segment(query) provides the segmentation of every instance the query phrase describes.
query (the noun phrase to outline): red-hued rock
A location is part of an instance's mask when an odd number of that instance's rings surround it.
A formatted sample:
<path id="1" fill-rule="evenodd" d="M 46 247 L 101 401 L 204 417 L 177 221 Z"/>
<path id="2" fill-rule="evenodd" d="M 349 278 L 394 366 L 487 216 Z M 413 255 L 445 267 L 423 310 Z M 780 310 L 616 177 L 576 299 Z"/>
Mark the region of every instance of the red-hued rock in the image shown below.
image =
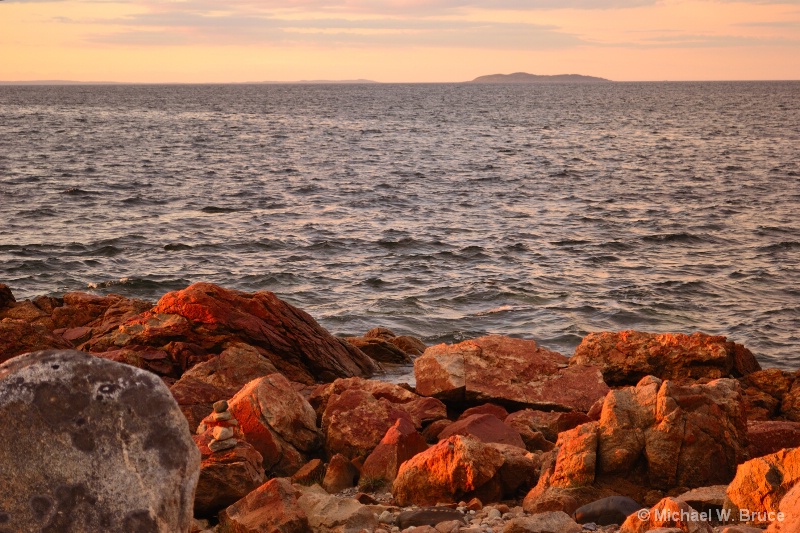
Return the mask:
<path id="1" fill-rule="evenodd" d="M 799 484 L 800 480 L 800 448 L 793 448 L 747 461 L 738 467 L 735 479 L 728 485 L 727 495 L 735 507 L 741 510 L 748 510 L 750 514 L 758 514 L 762 516 L 767 513 L 778 513 L 781 500 L 791 489 Z M 756 523 L 768 523 L 764 520 L 756 520 Z"/>
<path id="2" fill-rule="evenodd" d="M 548 440 L 552 442 L 556 441 L 559 433 L 572 429 L 579 425 L 592 421 L 585 413 L 575 411 L 569 412 L 559 412 L 551 411 L 549 412 L 526 409 L 509 414 L 504 420 L 505 423 L 518 431 L 522 434 L 526 430 L 535 432 L 539 432 Z"/>
<path id="3" fill-rule="evenodd" d="M 0 312 L 5 308 L 10 306 L 17 302 L 10 288 L 5 284 L 0 283 Z"/>
<path id="4" fill-rule="evenodd" d="M 366 459 L 361 470 L 362 485 L 366 482 L 372 485 L 387 484 L 391 485 L 397 475 L 400 465 L 423 451 L 427 450 L 428 446 L 424 438 L 419 434 L 411 423 L 404 419 L 398 419 L 393 426 L 388 429 L 385 435 L 378 445 Z"/>
<path id="5" fill-rule="evenodd" d="M 499 469 L 496 477 L 499 481 L 503 496 L 507 498 L 515 498 L 521 490 L 523 495 L 536 484 L 540 473 L 541 465 L 541 456 L 527 452 L 525 449 L 510 445 L 494 443 L 490 445 L 503 455 L 504 462 Z"/>
<path id="6" fill-rule="evenodd" d="M 321 484 L 326 472 L 325 465 L 319 458 L 314 458 L 304 465 L 291 476 L 291 482 L 303 485 Z"/>
<path id="7" fill-rule="evenodd" d="M 330 397 L 322 418 L 322 428 L 325 435 L 325 449 L 330 456 L 340 453 L 349 458 L 369 455 L 378 444 L 385 434 L 398 418 L 404 418 L 412 423 L 410 416 L 403 410 L 395 407 L 395 405 L 385 400 L 379 400 L 364 389 L 348 389 Z"/>
<path id="8" fill-rule="evenodd" d="M 206 516 L 213 515 L 242 498 L 265 482 L 265 478 L 261 455 L 248 443 L 239 441 L 234 448 L 211 453 L 207 446 L 208 436 L 193 436 L 203 454 L 197 488 L 195 495 L 194 511 L 196 516 Z"/>
<path id="9" fill-rule="evenodd" d="M 11 358 L 25 353 L 54 348 L 67 349 L 73 346 L 59 336 L 53 334 L 41 325 L 33 325 L 23 320 L 4 318 L 0 322 L 0 363 L 4 362 Z"/>
<path id="10" fill-rule="evenodd" d="M 789 420 L 796 421 L 800 421 L 800 371 L 798 371 L 793 374 L 794 379 L 788 392 L 783 397 L 781 402 L 780 411 L 781 416 Z"/>
<path id="11" fill-rule="evenodd" d="M 411 359 L 409 355 L 389 341 L 381 338 L 353 337 L 346 337 L 346 341 L 366 354 L 374 360 L 384 363 L 397 364 L 406 364 L 411 363 Z"/>
<path id="12" fill-rule="evenodd" d="M 505 408 L 496 404 L 488 403 L 466 409 L 458 418 L 459 421 L 472 415 L 479 414 L 489 414 L 493 415 L 502 421 L 504 421 L 509 415 Z"/>
<path id="13" fill-rule="evenodd" d="M 373 531 L 378 527 L 378 522 L 373 510 L 351 498 L 343 498 L 329 494 L 319 486 L 304 487 L 298 502 L 309 519 L 309 532 L 320 533 L 341 533 Z"/>
<path id="14" fill-rule="evenodd" d="M 404 506 L 412 504 L 421 505 L 433 505 L 439 502 L 454 501 L 471 498 L 486 485 L 493 481 L 504 461 L 503 454 L 491 445 L 487 445 L 469 437 L 453 436 L 422 452 L 402 464 L 392 487 L 392 494 L 399 505 Z"/>
<path id="15" fill-rule="evenodd" d="M 697 379 L 713 379 L 743 376 L 759 370 L 760 366 L 750 351 L 722 336 L 711 336 L 700 332 L 689 335 L 674 333 L 657 334 L 633 331 L 591 333 L 585 337 L 570 360 L 570 366 L 583 365 L 595 365 L 601 368 L 606 382 L 612 385 L 634 384 L 647 375 L 652 375 L 662 379 L 681 380 L 686 378 Z"/>
<path id="16" fill-rule="evenodd" d="M 439 433 L 447 427 L 453 422 L 448 419 L 442 419 L 433 422 L 425 428 L 422 432 L 422 434 L 428 444 L 436 444 L 439 440 Z"/>
<path id="17" fill-rule="evenodd" d="M 83 347 L 93 352 L 107 352 L 118 348 L 136 346 L 165 351 L 171 355 L 173 367 L 172 372 L 176 374 L 235 343 L 248 344 L 257 348 L 281 372 L 294 381 L 311 384 L 319 380 L 332 380 L 338 377 L 369 375 L 381 368 L 364 354 L 344 341 L 331 335 L 314 321 L 308 314 L 284 302 L 269 292 L 246 293 L 222 288 L 208 283 L 197 283 L 183 290 L 168 293 L 149 311 L 131 318 L 114 330 L 90 339 Z M 179 360 L 186 351 L 184 346 L 175 346 L 175 341 L 193 346 L 192 353 L 207 354 L 199 359 L 184 361 Z"/>
<path id="18" fill-rule="evenodd" d="M 591 485 L 595 479 L 597 460 L 599 423 L 591 422 L 561 433 L 556 444 L 557 453 L 555 462 L 550 470 L 542 473 L 537 486 L 542 490 L 548 487 L 573 488 Z"/>
<path id="19" fill-rule="evenodd" d="M 716 380 L 704 385 L 683 386 L 648 376 L 635 387 L 612 391 L 606 398 L 600 420 L 598 452 L 600 468 L 599 473 L 629 475 L 642 458 L 646 458 L 646 479 L 649 486 L 665 490 L 675 486 L 696 487 L 728 483 L 733 477 L 737 467 L 746 457 L 747 438 L 745 407 L 737 380 L 724 379 Z"/>
<path id="20" fill-rule="evenodd" d="M 410 356 L 415 357 L 422 355 L 427 348 L 427 346 L 418 338 L 411 336 L 401 335 L 388 340 L 393 344 Z"/>
<path id="21" fill-rule="evenodd" d="M 751 459 L 775 453 L 785 448 L 793 448 L 800 447 L 800 422 L 780 421 L 752 421 L 748 423 L 749 456 Z"/>
<path id="22" fill-rule="evenodd" d="M 212 404 L 217 401 L 231 398 L 250 381 L 276 372 L 274 365 L 253 347 L 245 344 L 235 344 L 224 350 L 221 354 L 195 366 L 185 372 L 178 381 L 169 388 L 192 428 L 196 428 L 200 421 L 212 411 Z"/>
<path id="23" fill-rule="evenodd" d="M 291 475 L 309 460 L 309 455 L 319 448 L 321 438 L 316 423 L 316 415 L 308 403 L 282 374 L 275 373 L 252 381 L 240 390 L 229 402 L 229 410 L 238 421 L 246 440 L 252 444 L 263 456 L 265 469 L 281 475 Z"/>
<path id="24" fill-rule="evenodd" d="M 700 514 L 686 503 L 678 501 L 672 498 L 664 498 L 646 514 L 635 513 L 629 516 L 620 528 L 619 533 L 645 533 L 658 528 L 675 528 L 687 533 L 714 533 L 714 530 L 708 522 L 700 519 L 692 519 L 694 515 Z"/>
<path id="25" fill-rule="evenodd" d="M 540 347 L 533 341 L 494 335 L 452 345 L 439 345 L 428 348 L 415 362 L 416 389 L 419 394 L 436 397 L 447 401 L 492 402 L 508 405 L 517 405 L 550 409 L 587 411 L 597 399 L 602 398 L 608 391 L 598 368 L 584 365 L 567 365 L 569 360 L 565 356 Z"/>
<path id="26" fill-rule="evenodd" d="M 307 516 L 298 503 L 299 493 L 288 480 L 281 478 L 275 478 L 262 485 L 240 500 L 230 506 L 219 514 L 219 533 L 306 533 L 311 531 Z"/>
<path id="27" fill-rule="evenodd" d="M 789 372 L 774 368 L 770 368 L 751 373 L 739 379 L 742 386 L 748 410 L 748 420 L 768 420 L 779 415 L 782 401 L 790 390 L 795 377 Z"/>
<path id="28" fill-rule="evenodd" d="M 451 424 L 439 433 L 439 439 L 445 439 L 452 435 L 456 435 L 471 436 L 485 443 L 497 443 L 510 445 L 525 449 L 525 444 L 517 431 L 504 423 L 494 415 L 488 414 L 474 414 Z"/>
<path id="29" fill-rule="evenodd" d="M 328 464 L 322 484 L 322 487 L 328 492 L 332 494 L 338 493 L 348 488 L 354 487 L 358 481 L 359 473 L 358 469 L 352 464 L 350 460 L 340 454 L 335 454 Z"/>

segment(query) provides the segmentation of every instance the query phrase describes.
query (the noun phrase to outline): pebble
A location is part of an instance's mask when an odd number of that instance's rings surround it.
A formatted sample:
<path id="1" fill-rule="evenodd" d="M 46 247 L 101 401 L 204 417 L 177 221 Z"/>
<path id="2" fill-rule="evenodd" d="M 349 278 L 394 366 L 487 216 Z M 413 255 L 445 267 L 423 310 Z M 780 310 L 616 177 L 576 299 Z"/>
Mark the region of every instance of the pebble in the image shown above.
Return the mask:
<path id="1" fill-rule="evenodd" d="M 501 513 L 498 509 L 492 508 L 494 509 L 490 509 L 487 515 L 487 518 L 491 520 L 494 519 L 498 519 L 502 517 Z"/>
<path id="2" fill-rule="evenodd" d="M 235 447 L 237 443 L 237 439 L 232 437 L 224 440 L 213 440 L 208 444 L 208 448 L 213 452 L 229 449 Z"/>
<path id="3" fill-rule="evenodd" d="M 222 400 L 215 402 L 212 407 L 215 413 L 223 413 L 227 411 L 228 409 L 228 404 L 226 400 Z"/>

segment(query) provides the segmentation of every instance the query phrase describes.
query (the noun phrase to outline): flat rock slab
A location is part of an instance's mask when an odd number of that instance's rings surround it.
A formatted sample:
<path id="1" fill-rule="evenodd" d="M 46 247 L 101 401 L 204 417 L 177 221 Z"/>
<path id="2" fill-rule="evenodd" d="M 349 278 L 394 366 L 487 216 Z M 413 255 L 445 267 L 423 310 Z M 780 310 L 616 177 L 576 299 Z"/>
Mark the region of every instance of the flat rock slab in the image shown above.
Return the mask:
<path id="1" fill-rule="evenodd" d="M 199 473 L 200 452 L 192 440 L 187 423 L 167 388 L 157 376 L 142 370 L 75 351 L 43 351 L 20 356 L 0 365 L 0 422 L 5 432 L 0 456 L 0 533 L 61 533 L 82 532 L 169 533 L 190 531 L 193 502 Z"/>

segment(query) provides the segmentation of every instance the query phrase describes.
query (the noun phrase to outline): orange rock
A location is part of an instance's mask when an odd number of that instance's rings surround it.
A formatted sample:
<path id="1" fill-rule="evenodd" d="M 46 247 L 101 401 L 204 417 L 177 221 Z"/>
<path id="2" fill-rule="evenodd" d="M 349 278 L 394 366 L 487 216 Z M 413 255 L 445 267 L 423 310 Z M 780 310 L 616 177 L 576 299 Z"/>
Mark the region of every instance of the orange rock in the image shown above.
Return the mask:
<path id="1" fill-rule="evenodd" d="M 785 448 L 793 448 L 800 447 L 800 422 L 780 421 L 752 421 L 748 423 L 748 439 L 750 444 L 748 450 L 750 459 L 756 458 L 775 453 Z"/>
<path id="2" fill-rule="evenodd" d="M 414 457 L 402 464 L 392 487 L 392 493 L 399 505 L 433 505 L 439 502 L 456 501 L 460 498 L 470 498 L 493 480 L 504 461 L 503 455 L 495 448 L 468 437 L 452 436 Z"/>
<path id="3" fill-rule="evenodd" d="M 597 399 L 602 398 L 609 390 L 596 367 L 581 365 L 567 366 L 569 359 L 558 353 L 540 347 L 533 341 L 494 335 L 483 337 L 453 345 L 439 345 L 428 348 L 422 356 L 415 360 L 416 389 L 423 396 L 432 396 L 449 401 L 492 402 L 550 409 L 587 411 Z"/>
<path id="4" fill-rule="evenodd" d="M 371 485 L 386 484 L 390 485 L 396 477 L 401 464 L 427 449 L 428 446 L 423 437 L 419 434 L 411 423 L 402 418 L 395 421 L 394 425 L 388 429 L 382 440 L 367 458 L 361 470 L 361 484 L 367 483 Z"/>
<path id="5" fill-rule="evenodd" d="M 701 514 L 684 502 L 680 502 L 672 498 L 665 498 L 648 511 L 644 510 L 629 516 L 620 528 L 619 533 L 644 533 L 659 528 L 675 528 L 688 533 L 714 533 L 714 529 L 710 525 L 707 519 L 703 520 Z"/>
<path id="6" fill-rule="evenodd" d="M 459 435 L 472 436 L 485 443 L 497 443 L 513 445 L 525 449 L 525 444 L 517 431 L 511 427 L 505 424 L 495 416 L 491 414 L 475 414 L 454 422 L 442 430 L 439 434 L 439 439 L 444 439 L 452 435 Z"/>
<path id="7" fill-rule="evenodd" d="M 680 380 L 686 378 L 698 379 L 702 378 L 711 379 L 743 376 L 759 370 L 760 366 L 750 351 L 722 336 L 711 336 L 700 332 L 689 335 L 674 333 L 657 334 L 633 331 L 591 333 L 585 337 L 570 360 L 570 365 L 596 365 L 600 367 L 607 383 L 614 385 L 632 385 L 649 374 L 663 379 Z"/>
<path id="8" fill-rule="evenodd" d="M 214 514 L 242 498 L 265 482 L 265 478 L 261 455 L 248 443 L 241 441 L 233 448 L 213 453 L 208 449 L 206 439 L 202 436 L 195 436 L 194 438 L 203 453 L 197 489 L 195 495 L 194 511 L 196 516 L 209 516 Z"/>
<path id="9" fill-rule="evenodd" d="M 793 448 L 747 461 L 738 467 L 735 479 L 728 485 L 727 496 L 736 507 L 758 517 L 762 517 L 769 513 L 775 513 L 779 511 L 779 505 L 782 499 L 800 480 L 800 448 Z M 756 520 L 755 523 L 769 523 L 765 520 Z"/>
<path id="10" fill-rule="evenodd" d="M 240 390 L 229 402 L 229 410 L 238 421 L 246 440 L 254 446 L 264 458 L 265 469 L 283 475 L 291 475 L 307 462 L 310 454 L 319 448 L 321 438 L 316 423 L 315 413 L 308 403 L 282 374 L 275 373 L 252 381 Z"/>
<path id="11" fill-rule="evenodd" d="M 219 514 L 219 533 L 273 533 L 279 531 L 283 533 L 306 533 L 311 530 L 305 513 L 298 503 L 299 493 L 287 479 L 275 478 L 262 485 L 240 500 L 231 505 Z"/>
<path id="12" fill-rule="evenodd" d="M 332 494 L 338 493 L 348 488 L 354 487 L 358 481 L 359 471 L 347 458 L 340 454 L 336 454 L 331 459 L 329 463 L 323 480 L 322 487 L 328 492 Z"/>
<path id="13" fill-rule="evenodd" d="M 33 325 L 24 320 L 4 318 L 0 322 L 0 363 L 21 354 L 41 350 L 56 348 L 67 349 L 73 346 L 59 336 L 54 335 L 44 327 L 39 325 Z"/>

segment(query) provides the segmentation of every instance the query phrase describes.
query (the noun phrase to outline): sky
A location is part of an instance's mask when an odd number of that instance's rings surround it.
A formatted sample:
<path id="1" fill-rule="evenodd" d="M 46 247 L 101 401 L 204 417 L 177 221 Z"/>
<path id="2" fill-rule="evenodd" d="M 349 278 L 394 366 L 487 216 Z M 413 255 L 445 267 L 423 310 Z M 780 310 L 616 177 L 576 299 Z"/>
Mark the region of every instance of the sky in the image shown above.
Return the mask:
<path id="1" fill-rule="evenodd" d="M 161 0 L 0 0 L 0 81 L 55 80 L 180 83 L 369 79 L 382 82 L 458 82 L 489 74 L 525 71 L 534 74 L 585 74 L 619 81 L 704 80 L 800 80 L 800 0 L 424 0 Z"/>

